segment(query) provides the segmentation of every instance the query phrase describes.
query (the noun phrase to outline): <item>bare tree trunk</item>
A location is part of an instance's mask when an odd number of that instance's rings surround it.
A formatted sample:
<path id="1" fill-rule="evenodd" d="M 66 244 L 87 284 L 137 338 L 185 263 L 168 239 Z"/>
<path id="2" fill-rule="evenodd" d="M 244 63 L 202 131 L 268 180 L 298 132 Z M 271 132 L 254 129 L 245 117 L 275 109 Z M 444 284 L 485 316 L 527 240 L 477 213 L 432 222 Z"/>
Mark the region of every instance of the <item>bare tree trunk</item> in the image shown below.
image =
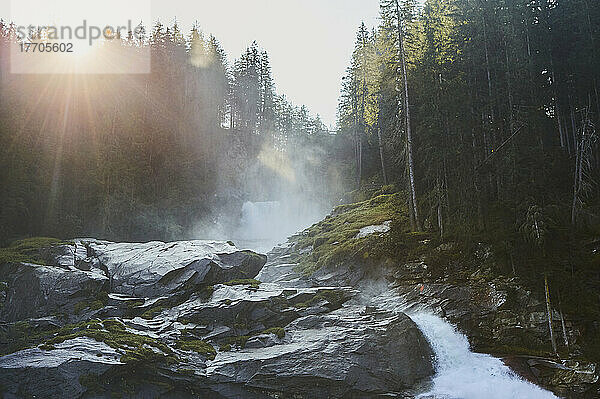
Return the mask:
<path id="1" fill-rule="evenodd" d="M 576 152 L 577 146 L 577 129 L 575 119 L 575 106 L 573 100 L 571 96 L 569 96 L 570 115 L 571 121 L 571 125 L 573 140 L 574 145 L 573 147 Z"/>
<path id="2" fill-rule="evenodd" d="M 582 160 L 581 145 L 577 141 L 575 151 L 576 158 L 574 176 L 573 190 L 572 217 L 571 221 L 573 226 L 575 226 L 577 221 L 577 203 L 578 203 L 581 180 L 582 172 L 581 174 Z"/>
<path id="3" fill-rule="evenodd" d="M 415 184 L 412 139 L 409 95 L 407 75 L 406 58 L 404 47 L 404 40 L 402 23 L 403 19 L 400 11 L 399 0 L 395 0 L 396 10 L 398 21 L 397 27 L 399 44 L 399 50 L 401 62 L 402 75 L 404 87 L 404 101 L 405 121 L 406 139 L 408 158 L 409 192 L 410 190 L 411 205 L 411 209 L 413 216 L 413 229 L 418 231 L 420 228 Z"/>
<path id="4" fill-rule="evenodd" d="M 438 226 L 440 233 L 440 238 L 443 239 L 444 235 L 443 212 L 443 197 L 442 186 L 440 180 L 439 173 L 437 179 L 438 195 L 437 212 Z"/>
<path id="5" fill-rule="evenodd" d="M 544 276 L 545 286 L 545 294 L 546 302 L 547 314 L 549 329 L 550 338 L 553 350 L 554 353 L 557 354 L 557 348 L 552 326 L 552 315 L 550 299 L 547 275 Z"/>
<path id="6" fill-rule="evenodd" d="M 492 102 L 492 89 L 491 74 L 489 58 L 488 44 L 485 18 L 486 17 L 482 16 L 483 22 L 484 44 L 485 54 L 486 68 L 488 87 L 488 98 L 490 103 L 489 105 L 489 109 L 491 120 L 494 121 L 494 112 Z"/>
<path id="7" fill-rule="evenodd" d="M 362 177 L 362 138 L 360 134 L 359 133 L 358 142 L 358 184 L 359 188 L 361 187 Z"/>
<path id="8" fill-rule="evenodd" d="M 381 133 L 381 128 L 382 127 L 378 126 L 377 131 L 378 140 L 379 148 L 380 161 L 381 161 L 382 174 L 384 185 L 388 185 L 387 175 L 385 165 L 384 154 L 383 143 Z"/>
<path id="9" fill-rule="evenodd" d="M 562 121 L 560 109 L 558 96 L 558 92 L 556 89 L 556 80 L 554 70 L 554 64 L 551 58 L 551 67 L 553 68 L 552 75 L 552 82 L 553 90 L 555 105 L 555 112 L 557 120 L 560 138 L 561 148 L 564 148 L 566 143 L 565 141 L 566 137 L 563 131 Z"/>
<path id="10" fill-rule="evenodd" d="M 488 87 L 488 114 L 491 131 L 489 142 L 490 153 L 494 152 L 494 146 L 496 146 L 499 141 L 494 129 L 495 123 L 495 113 L 492 83 L 491 78 L 491 70 L 489 58 L 488 39 L 486 20 L 482 9 L 482 23 L 484 38 L 484 48 L 486 72 Z M 491 170 L 489 175 L 490 183 L 492 190 L 495 183 L 495 189 L 494 191 L 497 199 L 500 199 L 501 188 L 500 173 L 496 173 L 496 178 L 494 183 L 492 173 Z"/>
<path id="11" fill-rule="evenodd" d="M 597 82 L 597 81 L 594 77 L 594 88 L 596 103 L 597 114 L 597 118 L 600 118 L 600 98 L 598 93 Z"/>
<path id="12" fill-rule="evenodd" d="M 558 292 L 559 306 L 559 310 L 561 319 L 561 323 L 564 341 L 567 348 L 569 347 L 569 342 L 563 313 L 562 308 L 561 298 L 560 291 Z"/>
<path id="13" fill-rule="evenodd" d="M 356 167 L 357 189 L 360 189 L 361 185 L 362 175 L 362 141 L 361 136 L 359 130 L 360 128 L 358 98 L 358 88 L 356 83 L 353 83 L 353 102 L 354 124 L 354 149 L 355 153 Z"/>
<path id="14" fill-rule="evenodd" d="M 589 4 L 588 0 L 584 0 L 584 2 L 586 9 L 587 24 L 590 43 L 592 51 L 591 57 L 592 59 L 592 63 L 596 63 L 596 48 L 593 33 L 591 21 Z M 596 101 L 597 118 L 600 118 L 600 98 L 598 93 L 597 82 L 596 76 L 595 78 L 594 76 L 593 83 Z"/>

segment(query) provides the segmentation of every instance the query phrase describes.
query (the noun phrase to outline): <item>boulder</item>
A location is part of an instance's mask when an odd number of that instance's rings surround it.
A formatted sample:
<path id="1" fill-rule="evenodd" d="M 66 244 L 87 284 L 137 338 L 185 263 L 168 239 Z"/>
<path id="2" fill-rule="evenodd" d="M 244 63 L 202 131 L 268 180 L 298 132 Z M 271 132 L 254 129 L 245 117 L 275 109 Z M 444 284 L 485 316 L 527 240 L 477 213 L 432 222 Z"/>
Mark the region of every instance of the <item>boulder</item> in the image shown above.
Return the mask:
<path id="1" fill-rule="evenodd" d="M 228 242 L 188 241 L 171 243 L 156 242 L 144 243 L 122 243 L 88 242 L 87 245 L 110 277 L 112 292 L 143 297 L 151 296 L 167 295 L 178 289 L 184 284 L 201 285 L 211 285 L 237 279 L 250 279 L 256 276 L 266 261 L 266 257 L 249 251 L 241 251 Z"/>
<path id="2" fill-rule="evenodd" d="M 54 266 L 43 266 L 24 263 L 10 263 L 0 265 L 0 281 L 4 282 L 5 287 L 4 291 L 5 297 L 0 308 L 0 319 L 9 322 L 40 317 L 56 313 L 73 313 L 75 306 L 86 298 L 94 296 L 106 289 L 108 284 L 108 277 L 98 271 L 82 271 L 72 267 L 68 269 Z"/>
<path id="3" fill-rule="evenodd" d="M 0 265 L 2 308 L 0 314 L 0 391 L 6 398 L 29 397 L 90 397 L 107 398 L 120 391 L 125 397 L 214 398 L 320 398 L 373 397 L 405 392 L 433 375 L 432 352 L 426 339 L 409 317 L 399 312 L 386 312 L 373 305 L 366 312 L 355 288 L 316 286 L 315 280 L 298 275 L 284 248 L 270 265 L 271 269 L 259 273 L 266 260 L 265 256 L 239 250 L 229 243 L 198 241 L 170 243 L 115 243 L 84 239 L 47 251 L 48 266 L 19 263 Z M 264 276 L 271 283 L 252 280 Z"/>
<path id="4" fill-rule="evenodd" d="M 54 350 L 47 350 L 35 348 L 20 351 L 0 358 L 0 382 L 5 399 L 29 397 L 37 398 L 52 397 L 75 398 L 80 396 L 89 388 L 81 384 L 86 381 L 82 376 L 102 374 L 116 364 L 121 364 L 119 360 L 120 356 L 115 350 L 104 343 L 93 340 L 89 338 L 81 337 L 58 344 Z"/>
<path id="5" fill-rule="evenodd" d="M 428 343 L 412 320 L 407 315 L 386 313 L 365 315 L 358 307 L 349 307 L 324 315 L 305 316 L 289 324 L 282 344 L 249 348 L 233 353 L 220 353 L 207 370 L 207 376 L 212 380 L 228 383 L 244 384 L 250 387 L 273 392 L 285 392 L 288 397 L 325 398 L 368 397 L 402 391 L 433 375 L 432 353 Z"/>

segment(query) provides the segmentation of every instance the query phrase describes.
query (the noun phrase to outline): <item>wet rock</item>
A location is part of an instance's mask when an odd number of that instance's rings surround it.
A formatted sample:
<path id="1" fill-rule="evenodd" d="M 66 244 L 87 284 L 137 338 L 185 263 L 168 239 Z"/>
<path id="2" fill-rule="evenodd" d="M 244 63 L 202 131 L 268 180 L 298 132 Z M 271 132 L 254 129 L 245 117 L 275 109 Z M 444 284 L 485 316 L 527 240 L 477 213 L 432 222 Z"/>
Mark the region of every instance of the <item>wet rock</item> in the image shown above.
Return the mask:
<path id="1" fill-rule="evenodd" d="M 600 377 L 595 364 L 588 362 L 569 360 L 559 361 L 555 359 L 527 356 L 511 356 L 503 359 L 506 364 L 507 364 L 520 375 L 530 381 L 539 385 L 550 387 L 559 395 L 566 398 L 590 398 L 595 397 L 593 392 Z"/>
<path id="2" fill-rule="evenodd" d="M 354 237 L 358 239 L 366 237 L 370 235 L 377 234 L 381 235 L 390 231 L 391 229 L 391 220 L 387 221 L 380 225 L 373 225 L 364 227 L 360 229 L 358 234 Z"/>
<path id="3" fill-rule="evenodd" d="M 15 321 L 30 318 L 35 318 L 59 312 L 68 313 L 73 313 L 75 306 L 89 296 L 93 296 L 102 291 L 108 282 L 108 278 L 103 274 L 91 271 L 87 272 L 73 268 L 67 269 L 60 267 L 35 265 L 20 263 L 0 264 L 0 281 L 4 281 L 7 286 L 5 291 L 6 297 L 0 311 L 0 320 Z"/>
<path id="4" fill-rule="evenodd" d="M 245 348 L 249 349 L 258 348 L 264 348 L 273 346 L 278 344 L 280 341 L 275 335 L 271 334 L 261 334 L 250 338 L 245 345 Z"/>
<path id="5" fill-rule="evenodd" d="M 323 398 L 362 397 L 400 391 L 432 375 L 431 350 L 427 342 L 412 320 L 404 315 L 391 315 L 381 318 L 360 314 L 360 308 L 341 309 L 326 315 L 308 316 L 296 320 L 286 327 L 286 334 L 282 344 L 230 353 L 220 353 L 207 370 L 208 377 L 222 382 L 243 383 L 254 388 L 272 391 L 284 391 L 288 396 L 296 395 L 309 398 Z"/>
<path id="6" fill-rule="evenodd" d="M 88 389 L 80 384 L 80 376 L 91 374 L 99 375 L 104 373 L 114 365 L 121 364 L 119 360 L 120 354 L 106 344 L 84 337 L 71 340 L 55 345 L 55 349 L 47 350 L 36 348 L 25 350 L 0 358 L 0 383 L 5 398 L 12 398 L 35 397 L 39 398 L 56 397 L 78 397 Z"/>
<path id="7" fill-rule="evenodd" d="M 431 349 L 416 325 L 404 314 L 384 312 L 372 305 L 367 311 L 357 298 L 358 290 L 346 287 L 315 286 L 318 280 L 297 274 L 289 248 L 278 248 L 279 254 L 258 274 L 266 257 L 246 251 L 240 251 L 228 243 L 212 243 L 201 241 L 175 243 L 119 244 L 93 240 L 76 240 L 73 244 L 52 251 L 53 266 L 18 264 L 0 266 L 0 281 L 6 281 L 4 306 L 0 313 L 0 348 L 5 355 L 0 357 L 0 387 L 5 397 L 110 397 L 111 392 L 131 392 L 131 397 L 191 397 L 240 398 L 294 397 L 315 398 L 369 397 L 403 391 L 432 376 Z M 347 282 L 348 275 L 336 275 L 332 279 L 322 275 L 321 281 Z M 62 342 L 46 346 L 57 334 L 68 337 Z M 262 284 L 249 279 L 264 278 Z"/>
<path id="8" fill-rule="evenodd" d="M 113 292 L 138 296 L 156 296 L 173 292 L 184 284 L 197 285 L 201 284 L 210 285 L 240 278 L 249 279 L 256 276 L 266 261 L 266 257 L 249 251 L 241 251 L 226 242 L 190 241 L 173 243 L 153 242 L 141 244 L 133 243 L 89 243 L 88 245 L 105 268 L 111 280 L 111 288 Z"/>

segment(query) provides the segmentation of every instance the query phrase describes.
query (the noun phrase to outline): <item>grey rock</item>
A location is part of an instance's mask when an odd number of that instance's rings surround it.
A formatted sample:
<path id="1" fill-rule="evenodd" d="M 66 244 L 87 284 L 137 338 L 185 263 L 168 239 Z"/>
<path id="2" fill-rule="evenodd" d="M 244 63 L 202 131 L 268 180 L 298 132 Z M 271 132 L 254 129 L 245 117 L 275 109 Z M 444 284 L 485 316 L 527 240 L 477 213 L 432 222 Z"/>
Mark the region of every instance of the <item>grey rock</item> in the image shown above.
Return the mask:
<path id="1" fill-rule="evenodd" d="M 405 315 L 389 315 L 384 318 L 375 318 L 368 315 L 361 315 L 358 307 L 341 309 L 326 315 L 302 317 L 286 327 L 286 334 L 282 344 L 265 347 L 249 348 L 233 353 L 220 353 L 207 370 L 208 377 L 223 382 L 242 383 L 255 388 L 281 391 L 307 398 L 340 398 L 355 395 L 362 397 L 401 391 L 432 375 L 433 371 L 431 360 L 432 352 L 417 326 Z"/>
<path id="2" fill-rule="evenodd" d="M 261 334 L 250 338 L 247 342 L 245 346 L 247 349 L 271 347 L 278 344 L 280 340 L 276 336 L 272 334 Z"/>
<path id="3" fill-rule="evenodd" d="M 3 306 L 0 310 L 0 319 L 6 321 L 14 321 L 45 316 L 58 312 L 73 312 L 73 306 L 82 300 L 83 296 L 96 293 L 102 290 L 109 279 L 103 274 L 92 271 L 87 272 L 72 268 L 68 269 L 60 267 L 35 265 L 22 263 L 11 263 L 0 265 L 0 280 L 7 283 L 6 296 Z"/>
<path id="4" fill-rule="evenodd" d="M 14 353 L 0 358 L 0 382 L 5 398 L 35 397 L 40 398 L 73 398 L 78 397 L 87 390 L 79 382 L 79 377 L 88 374 L 100 375 L 115 365 L 122 363 L 118 360 L 121 355 L 107 345 L 88 338 L 77 338 L 56 345 L 56 349 L 47 351 L 37 348 L 29 349 Z"/>
<path id="5" fill-rule="evenodd" d="M 156 296 L 172 292 L 185 283 L 209 285 L 242 278 L 248 279 L 256 276 L 266 261 L 266 257 L 247 251 L 241 251 L 227 242 L 189 241 L 170 243 L 157 242 L 143 243 L 97 243 L 91 242 L 87 244 L 106 270 L 111 280 L 111 290 L 116 293 L 140 296 Z"/>
<path id="6" fill-rule="evenodd" d="M 194 397 L 243 398 L 293 397 L 314 398 L 371 397 L 402 392 L 429 378 L 433 373 L 431 348 L 416 325 L 403 313 L 383 312 L 373 305 L 366 312 L 356 289 L 338 286 L 350 280 L 351 269 L 343 269 L 341 275 L 309 279 L 297 273 L 289 248 L 280 247 L 266 266 L 264 256 L 238 249 L 228 243 L 197 241 L 171 243 L 121 244 L 85 239 L 51 251 L 52 266 L 17 264 L 0 266 L 0 281 L 6 281 L 6 297 L 0 316 L 4 321 L 27 321 L 6 324 L 6 331 L 20 331 L 16 325 L 51 334 L 67 322 L 61 318 L 48 316 L 56 312 L 69 313 L 69 323 L 94 317 L 103 319 L 118 317 L 129 333 L 150 337 L 169 347 L 178 357 L 178 364 L 159 363 L 144 370 L 142 382 L 129 397 L 149 397 L 182 398 Z M 101 376 L 103 389 L 112 385 L 110 378 L 130 378 L 131 367 L 119 361 L 126 348 L 117 350 L 88 338 L 75 338 L 56 345 L 56 349 L 47 351 L 34 347 L 0 357 L 0 386 L 5 397 L 110 397 L 110 392 L 92 392 L 80 383 L 80 377 L 86 375 Z M 182 349 L 179 341 L 201 339 L 219 349 L 231 342 L 232 352 L 219 351 L 213 361 L 201 353 Z M 92 299 L 96 292 L 107 291 L 101 309 L 86 312 L 77 318 L 72 315 L 75 303 Z M 248 284 L 226 285 L 229 280 L 264 278 L 258 288 Z M 262 333 L 272 327 L 286 328 L 284 338 Z M 154 381 L 164 382 L 177 388 L 166 393 Z M 5 325 L 0 322 L 0 339 L 3 335 Z M 323 283 L 336 281 L 336 286 L 328 287 Z M 205 286 L 214 286 L 214 290 L 205 291 Z"/>

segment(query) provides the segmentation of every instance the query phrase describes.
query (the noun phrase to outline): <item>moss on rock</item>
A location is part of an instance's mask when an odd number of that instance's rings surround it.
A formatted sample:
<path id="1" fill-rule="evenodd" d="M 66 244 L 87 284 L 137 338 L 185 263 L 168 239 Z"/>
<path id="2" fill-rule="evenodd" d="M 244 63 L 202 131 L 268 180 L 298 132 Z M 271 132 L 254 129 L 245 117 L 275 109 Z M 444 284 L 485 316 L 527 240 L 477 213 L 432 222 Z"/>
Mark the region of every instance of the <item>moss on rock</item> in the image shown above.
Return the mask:
<path id="1" fill-rule="evenodd" d="M 226 338 L 220 348 L 221 351 L 228 351 L 232 349 L 235 345 L 235 347 L 244 348 L 247 342 L 250 338 L 251 337 L 246 335 L 244 336 L 240 336 L 230 337 Z"/>
<path id="2" fill-rule="evenodd" d="M 148 362 L 165 361 L 170 362 L 174 360 L 173 351 L 165 344 L 156 339 L 150 337 L 128 332 L 123 324 L 115 320 L 108 320 L 101 322 L 95 320 L 65 327 L 56 332 L 55 336 L 45 341 L 44 345 L 55 345 L 73 339 L 80 337 L 87 337 L 106 344 L 111 347 L 125 352 L 121 360 L 126 362 L 150 361 Z M 152 356 L 148 351 L 156 353 Z"/>
<path id="3" fill-rule="evenodd" d="M 213 360 L 216 356 L 216 351 L 213 346 L 206 342 L 201 340 L 181 340 L 176 342 L 176 348 L 186 351 L 193 351 L 203 355 L 208 359 Z"/>
<path id="4" fill-rule="evenodd" d="M 285 332 L 284 328 L 278 327 L 273 327 L 263 331 L 263 334 L 272 334 L 276 336 L 280 339 L 284 338 L 285 334 Z"/>
<path id="5" fill-rule="evenodd" d="M 74 313 L 77 315 L 81 314 L 84 310 L 89 309 L 93 311 L 101 309 L 106 306 L 107 306 L 109 298 L 108 293 L 104 291 L 97 292 L 92 298 L 78 302 L 74 307 Z"/>
<path id="6" fill-rule="evenodd" d="M 141 317 L 147 320 L 151 320 L 152 319 L 157 315 L 161 313 L 166 308 L 163 306 L 154 306 L 142 313 Z"/>
<path id="7" fill-rule="evenodd" d="M 0 248 L 0 264 L 16 262 L 39 264 L 43 265 L 45 262 L 40 254 L 40 250 L 62 245 L 74 245 L 74 242 L 61 240 L 56 238 L 42 237 L 34 237 L 16 241 L 10 244 L 8 247 Z"/>
<path id="8" fill-rule="evenodd" d="M 260 281 L 253 279 L 234 279 L 223 284 L 228 286 L 245 285 L 249 285 L 251 289 L 252 288 L 254 289 L 258 289 L 261 283 Z"/>
<path id="9" fill-rule="evenodd" d="M 382 224 L 391 220 L 396 228 L 406 229 L 408 222 L 405 194 L 400 193 L 382 194 L 358 203 L 341 205 L 335 208 L 332 214 L 294 238 L 298 253 L 302 254 L 298 260 L 298 271 L 309 276 L 323 267 L 331 267 L 358 257 L 363 259 L 380 255 L 374 251 L 378 247 L 374 245 L 381 239 L 376 235 L 361 238 L 357 238 L 360 229 L 369 226 Z"/>

